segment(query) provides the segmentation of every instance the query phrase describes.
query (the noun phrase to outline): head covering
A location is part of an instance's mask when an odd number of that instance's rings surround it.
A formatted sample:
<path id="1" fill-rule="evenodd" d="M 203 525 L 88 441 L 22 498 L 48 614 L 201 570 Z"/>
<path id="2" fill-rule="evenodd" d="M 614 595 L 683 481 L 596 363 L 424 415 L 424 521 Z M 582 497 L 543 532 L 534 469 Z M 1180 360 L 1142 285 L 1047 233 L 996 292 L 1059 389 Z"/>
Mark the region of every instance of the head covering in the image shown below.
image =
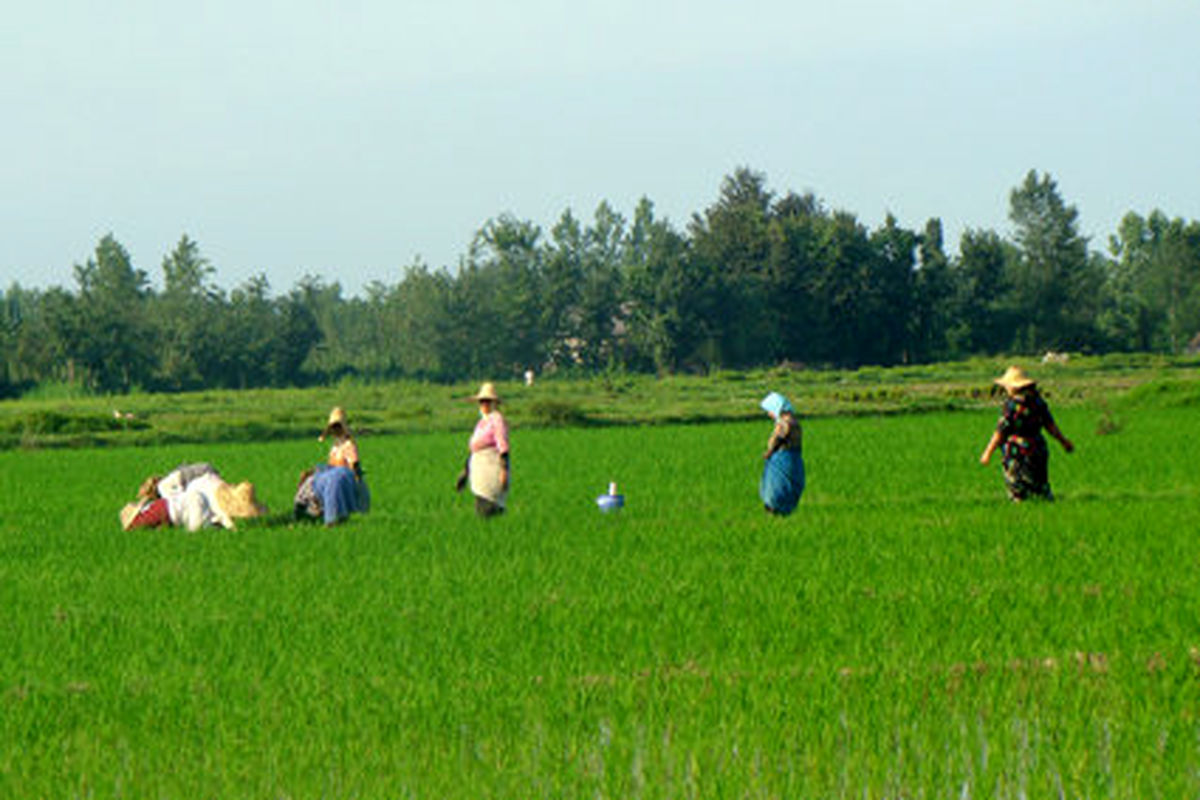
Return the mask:
<path id="1" fill-rule="evenodd" d="M 138 488 L 137 496 L 142 499 L 153 499 L 159 496 L 158 487 L 161 477 L 157 475 L 152 475 L 146 479 Z"/>
<path id="2" fill-rule="evenodd" d="M 265 515 L 269 509 L 257 501 L 254 484 L 247 482 L 242 482 L 234 486 L 222 482 L 217 486 L 215 494 L 218 516 L 224 518 L 249 518 Z"/>
<path id="3" fill-rule="evenodd" d="M 1018 391 L 1033 385 L 1037 382 L 1028 377 L 1024 370 L 1014 365 L 1009 367 L 1002 376 L 994 381 L 995 384 L 1011 391 Z"/>
<path id="4" fill-rule="evenodd" d="M 140 504 L 136 503 L 128 503 L 123 507 L 119 513 L 119 517 L 121 524 L 123 530 L 129 530 L 140 509 Z"/>
<path id="5" fill-rule="evenodd" d="M 778 417 L 781 413 L 786 412 L 794 413 L 794 409 L 789 400 L 781 394 L 777 392 L 771 392 L 761 401 L 760 406 L 766 412 L 773 417 Z"/>
<path id="6" fill-rule="evenodd" d="M 469 399 L 477 401 L 489 400 L 496 403 L 500 403 L 500 398 L 496 391 L 494 384 L 491 382 L 484 382 L 477 393 Z"/>
<path id="7" fill-rule="evenodd" d="M 340 425 L 344 431 L 349 432 L 347 415 L 342 407 L 334 407 L 331 411 L 326 425 L 319 439 L 322 441 L 329 435 L 335 426 Z"/>

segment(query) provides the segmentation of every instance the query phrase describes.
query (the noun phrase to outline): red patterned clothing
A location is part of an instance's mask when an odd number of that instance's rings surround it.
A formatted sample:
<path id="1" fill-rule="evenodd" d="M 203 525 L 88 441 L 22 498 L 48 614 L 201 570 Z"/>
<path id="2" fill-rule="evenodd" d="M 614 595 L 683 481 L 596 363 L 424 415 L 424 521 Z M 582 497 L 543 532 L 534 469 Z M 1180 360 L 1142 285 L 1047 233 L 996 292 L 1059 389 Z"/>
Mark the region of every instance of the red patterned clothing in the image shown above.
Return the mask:
<path id="1" fill-rule="evenodd" d="M 145 528 L 152 528 L 171 524 L 167 499 L 162 498 L 142 504 L 129 526 L 128 529 Z"/>

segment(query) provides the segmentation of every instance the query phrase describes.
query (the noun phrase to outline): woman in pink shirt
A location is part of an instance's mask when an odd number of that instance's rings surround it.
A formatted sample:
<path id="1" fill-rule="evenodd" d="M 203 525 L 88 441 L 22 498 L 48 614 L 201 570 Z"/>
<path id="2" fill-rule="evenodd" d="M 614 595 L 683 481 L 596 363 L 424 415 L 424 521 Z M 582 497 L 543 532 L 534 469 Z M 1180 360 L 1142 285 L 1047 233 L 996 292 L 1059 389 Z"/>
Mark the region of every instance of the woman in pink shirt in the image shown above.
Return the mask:
<path id="1" fill-rule="evenodd" d="M 467 462 L 455 486 L 459 492 L 469 483 L 476 500 L 476 510 L 480 517 L 490 517 L 504 512 L 509 488 L 509 443 L 507 423 L 498 409 L 500 399 L 493 384 L 485 381 L 477 394 L 471 397 L 479 404 L 480 417 L 469 441 L 469 454 Z"/>

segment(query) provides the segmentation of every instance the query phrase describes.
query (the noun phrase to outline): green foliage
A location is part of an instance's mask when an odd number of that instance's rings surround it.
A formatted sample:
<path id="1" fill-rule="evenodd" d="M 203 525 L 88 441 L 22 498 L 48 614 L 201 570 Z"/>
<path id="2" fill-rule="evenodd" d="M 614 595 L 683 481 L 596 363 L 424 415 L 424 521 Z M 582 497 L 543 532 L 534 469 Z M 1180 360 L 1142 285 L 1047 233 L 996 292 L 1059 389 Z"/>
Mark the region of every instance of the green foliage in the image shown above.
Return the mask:
<path id="1" fill-rule="evenodd" d="M 581 426 L 588 423 L 587 416 L 581 407 L 575 403 L 562 400 L 548 399 L 535 401 L 529 407 L 528 417 L 535 425 L 556 427 L 569 426 Z"/>
<path id="2" fill-rule="evenodd" d="M 1002 357 L 888 368 L 866 367 L 853 370 L 808 370 L 781 366 L 765 370 L 716 372 L 707 377 L 673 376 L 659 378 L 613 369 L 596 376 L 583 370 L 577 378 L 540 378 L 533 386 L 501 381 L 499 385 L 509 420 L 518 426 L 631 425 L 745 420 L 759 416 L 758 401 L 770 390 L 784 391 L 809 415 L 827 416 L 913 413 L 992 406 L 993 379 L 1011 362 L 1024 363 L 1041 382 L 1056 403 L 1118 402 L 1130 390 L 1165 377 L 1180 384 L 1183 396 L 1200 382 L 1197 359 L 1114 354 L 1103 357 L 1072 356 L 1066 364 L 1032 365 L 1028 359 Z M 0 439 L 0 447 L 49 447 L 88 444 L 159 444 L 167 442 L 241 441 L 314 437 L 332 405 L 344 405 L 371 435 L 458 430 L 472 421 L 475 408 L 464 400 L 479 386 L 477 382 L 446 385 L 419 381 L 379 381 L 345 375 L 334 386 L 306 389 L 191 392 L 114 397 L 71 394 L 70 387 L 54 385 L 40 399 L 0 402 L 0 430 L 25 432 Z M 117 412 L 125 422 L 119 426 L 93 430 L 86 439 L 59 432 L 27 432 L 23 419 L 42 412 L 64 410 L 105 420 Z M 1147 389 L 1145 395 L 1150 403 L 1159 395 Z"/>
<path id="3" fill-rule="evenodd" d="M 262 274 L 227 293 L 211 282 L 216 269 L 186 235 L 162 261 L 162 291 L 156 291 L 112 234 L 102 237 L 89 261 L 76 267 L 77 290 L 26 291 L 14 286 L 0 296 L 0 396 L 11 396 L 46 380 L 80 383 L 95 392 L 184 391 L 211 388 L 297 387 L 336 381 L 344 375 L 448 381 L 521 375 L 526 369 L 571 374 L 618 369 L 662 375 L 765 368 L 773 365 L 886 366 L 1009 352 L 1041 353 L 1049 349 L 1094 353 L 1139 350 L 1178 355 L 1200 344 L 1200 224 L 1153 211 L 1148 218 L 1127 214 L 1105 254 L 1093 251 L 1078 230 L 1078 214 L 1049 174 L 1030 171 L 1010 195 L 1011 241 L 990 230 L 967 230 L 952 257 L 936 217 L 914 230 L 889 214 L 873 229 L 848 210 L 828 211 L 815 195 L 770 191 L 765 175 L 741 166 L 722 181 L 715 202 L 691 216 L 683 231 L 655 216 L 653 204 L 643 197 L 628 220 L 604 200 L 586 221 L 567 208 L 549 231 L 509 213 L 484 222 L 458 265 L 432 270 L 417 259 L 395 284 L 373 283 L 362 297 L 343 297 L 341 286 L 310 275 L 277 297 Z"/>
<path id="4" fill-rule="evenodd" d="M 1058 503 L 1014 506 L 1004 501 L 1000 475 L 975 461 L 994 423 L 993 410 L 919 416 L 804 419 L 809 488 L 795 516 L 779 520 L 763 514 L 754 491 L 769 423 L 514 431 L 514 485 L 509 514 L 484 523 L 452 488 L 469 431 L 469 404 L 460 431 L 369 438 L 361 442 L 374 499 L 373 512 L 332 530 L 287 520 L 296 474 L 326 452 L 316 440 L 0 454 L 0 585 L 6 645 L 0 653 L 0 795 L 16 797 L 723 797 L 1189 796 L 1198 790 L 1195 709 L 1200 700 L 1194 533 L 1200 523 L 1200 483 L 1185 436 L 1194 410 L 1146 407 L 1115 438 L 1090 435 L 1095 406 L 1054 406 L 1078 452 L 1051 459 Z M 200 458 L 213 461 L 230 480 L 252 479 L 274 513 L 235 532 L 119 531 L 115 513 L 145 475 Z M 627 498 L 620 515 L 600 515 L 592 500 L 614 479 Z M 719 394 L 738 382 L 719 381 L 704 389 Z"/>

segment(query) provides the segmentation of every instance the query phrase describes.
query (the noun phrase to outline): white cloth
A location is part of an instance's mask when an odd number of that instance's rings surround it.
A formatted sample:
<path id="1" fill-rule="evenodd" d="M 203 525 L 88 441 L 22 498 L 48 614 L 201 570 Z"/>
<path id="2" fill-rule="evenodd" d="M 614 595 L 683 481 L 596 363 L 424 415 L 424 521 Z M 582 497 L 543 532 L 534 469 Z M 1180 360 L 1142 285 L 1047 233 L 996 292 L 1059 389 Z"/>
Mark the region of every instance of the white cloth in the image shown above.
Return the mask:
<path id="1" fill-rule="evenodd" d="M 209 463 L 184 464 L 160 479 L 157 485 L 157 490 L 160 497 L 166 498 L 183 493 L 191 481 L 208 474 L 217 475 L 217 471 Z"/>
<path id="2" fill-rule="evenodd" d="M 217 498 L 217 489 L 225 484 L 217 474 L 207 473 L 191 481 L 183 491 L 167 496 L 168 512 L 172 524 L 194 532 L 203 527 L 219 526 L 234 530 L 234 522 L 221 508 Z"/>
<path id="3" fill-rule="evenodd" d="M 494 447 L 471 453 L 469 465 L 470 489 L 475 496 L 487 499 L 501 507 L 505 507 L 508 491 L 501 483 L 501 471 L 503 467 L 503 462 L 499 452 Z"/>

